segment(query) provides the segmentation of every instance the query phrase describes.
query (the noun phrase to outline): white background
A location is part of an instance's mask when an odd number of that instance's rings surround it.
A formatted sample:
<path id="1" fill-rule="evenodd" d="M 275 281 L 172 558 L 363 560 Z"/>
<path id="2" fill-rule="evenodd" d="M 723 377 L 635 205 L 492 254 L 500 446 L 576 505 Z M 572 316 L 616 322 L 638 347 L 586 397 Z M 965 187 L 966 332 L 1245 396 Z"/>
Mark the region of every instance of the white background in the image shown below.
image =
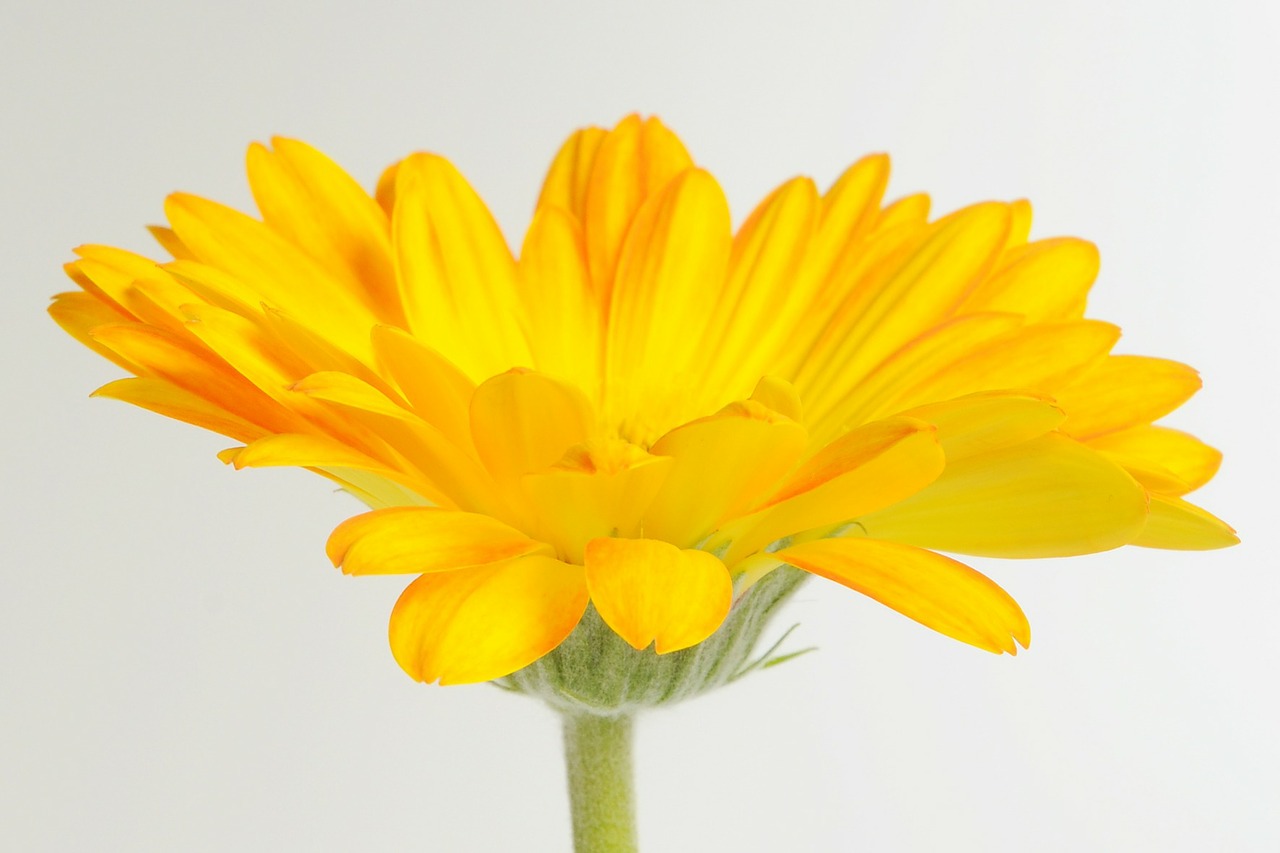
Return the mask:
<path id="1" fill-rule="evenodd" d="M 388 162 L 421 147 L 446 154 L 473 180 L 513 239 L 521 234 L 549 157 L 570 129 L 640 111 L 661 114 L 724 184 L 739 219 L 771 187 L 800 172 L 827 183 L 862 153 L 886 149 L 896 158 L 892 192 L 932 191 L 939 212 L 981 199 L 1029 196 L 1037 205 L 1036 235 L 1079 234 L 1099 243 L 1105 261 L 1090 313 L 1124 326 L 1123 351 L 1173 356 L 1201 368 L 1207 389 L 1172 420 L 1225 450 L 1224 471 L 1199 497 L 1242 531 L 1243 547 L 1204 555 L 1127 550 L 1060 562 L 977 561 L 1024 604 L 1036 637 L 1029 654 L 1001 659 L 949 641 L 835 585 L 811 581 L 785 615 L 821 651 L 692 704 L 642 719 L 638 736 L 642 843 L 647 851 L 1246 851 L 1279 849 L 1275 680 L 1280 667 L 1276 445 L 1279 19 L 1274 4 L 1258 2 L 1111 2 L 513 3 L 80 3 L 3 1 L 0 40 L 4 556 L 0 623 L 0 847 L 12 850 L 270 850 L 565 851 L 568 827 L 556 718 L 531 702 L 488 687 L 426 688 L 404 678 L 386 649 L 385 622 L 402 580 L 342 578 L 322 556 L 329 528 L 359 508 L 319 479 L 297 471 L 230 472 L 212 457 L 228 441 L 87 393 L 120 373 L 64 335 L 42 314 L 48 295 L 69 286 L 58 268 L 78 242 L 100 242 L 151 251 L 142 224 L 159 220 L 163 195 L 180 188 L 247 207 L 241 157 L 247 142 L 281 132 L 312 141 L 368 184 Z"/>

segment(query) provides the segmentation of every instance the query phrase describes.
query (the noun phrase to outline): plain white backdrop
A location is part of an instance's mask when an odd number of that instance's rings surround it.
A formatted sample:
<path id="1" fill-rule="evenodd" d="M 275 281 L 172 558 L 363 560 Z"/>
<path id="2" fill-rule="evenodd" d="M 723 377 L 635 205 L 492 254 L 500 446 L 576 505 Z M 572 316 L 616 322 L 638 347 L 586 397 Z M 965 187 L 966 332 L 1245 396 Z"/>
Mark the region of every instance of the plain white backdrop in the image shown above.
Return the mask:
<path id="1" fill-rule="evenodd" d="M 1241 529 L 1243 547 L 1204 555 L 1126 549 L 1083 559 L 1031 562 L 975 561 L 1023 603 L 1036 638 L 1028 654 L 1000 659 L 945 639 L 837 586 L 812 580 L 784 616 L 818 652 L 686 706 L 642 718 L 638 734 L 641 837 L 645 851 L 1259 851 L 1280 849 L 1276 687 L 1280 656 L 1277 508 L 1277 290 L 1280 15 L 1265 2 L 1146 2 L 532 3 L 2 2 L 0 51 L 4 554 L 0 609 L 0 848 L 24 851 L 132 850 L 563 851 L 569 836 L 557 721 L 547 710 L 487 686 L 429 689 L 404 678 L 386 649 L 385 622 L 402 580 L 342 578 L 322 555 L 327 532 L 359 507 L 320 479 L 298 471 L 231 472 L 213 457 L 228 441 L 87 393 L 120 373 L 58 331 L 42 311 L 75 244 L 100 242 L 151 251 L 142 225 L 160 220 L 163 195 L 179 188 L 248 207 L 242 160 L 246 143 L 278 132 L 310 140 L 370 185 L 384 165 L 417 148 L 447 154 L 480 189 L 513 241 L 521 234 L 549 158 L 569 130 L 637 111 L 660 114 L 724 184 L 739 220 L 771 187 L 800 172 L 827 183 L 864 152 L 888 150 L 896 162 L 891 192 L 931 191 L 939 212 L 985 198 L 1032 198 L 1038 235 L 1079 234 L 1099 243 L 1105 260 L 1090 313 L 1125 328 L 1121 351 L 1177 357 L 1201 369 L 1207 388 L 1171 420 L 1225 450 L 1226 466 L 1200 499 Z"/>

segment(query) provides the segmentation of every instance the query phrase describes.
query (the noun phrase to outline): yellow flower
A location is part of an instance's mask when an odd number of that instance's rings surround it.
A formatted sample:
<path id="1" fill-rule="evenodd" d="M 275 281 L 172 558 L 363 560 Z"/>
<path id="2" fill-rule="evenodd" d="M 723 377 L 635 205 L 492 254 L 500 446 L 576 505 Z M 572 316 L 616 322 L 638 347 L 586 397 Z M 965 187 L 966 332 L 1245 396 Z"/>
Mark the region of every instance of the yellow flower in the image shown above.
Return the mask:
<path id="1" fill-rule="evenodd" d="M 249 148 L 248 173 L 260 220 L 190 194 L 167 199 L 169 227 L 151 229 L 173 260 L 159 263 L 113 247 L 83 246 L 66 271 L 83 290 L 57 296 L 50 312 L 70 334 L 133 374 L 96 392 L 228 435 L 243 444 L 221 455 L 237 467 L 300 465 L 331 478 L 375 509 L 336 528 L 328 555 L 349 574 L 416 574 L 391 614 L 390 640 L 396 659 L 413 678 L 450 684 L 495 679 L 530 664 L 562 643 L 592 603 L 605 623 L 632 646 L 670 653 L 707 639 L 750 583 L 784 563 L 849 586 L 942 633 L 996 653 L 1029 644 L 1029 625 L 1016 603 L 989 579 L 939 552 L 1021 558 L 1083 554 L 1127 545 L 1188 549 L 1221 547 L 1237 541 L 1227 525 L 1181 498 L 1214 475 L 1220 455 L 1190 435 L 1153 424 L 1198 390 L 1197 373 L 1171 360 L 1111 354 L 1119 330 L 1082 314 L 1099 263 L 1094 245 L 1071 237 L 1031 241 L 1028 203 L 981 203 L 931 221 L 924 194 L 883 203 L 889 160 L 880 154 L 858 161 L 823 195 L 807 177 L 787 181 L 734 231 L 722 189 L 657 119 L 627 118 L 611 131 L 591 127 L 573 134 L 556 156 L 517 258 L 473 189 L 445 158 L 415 153 L 385 171 L 373 197 L 317 150 L 288 138 Z"/>

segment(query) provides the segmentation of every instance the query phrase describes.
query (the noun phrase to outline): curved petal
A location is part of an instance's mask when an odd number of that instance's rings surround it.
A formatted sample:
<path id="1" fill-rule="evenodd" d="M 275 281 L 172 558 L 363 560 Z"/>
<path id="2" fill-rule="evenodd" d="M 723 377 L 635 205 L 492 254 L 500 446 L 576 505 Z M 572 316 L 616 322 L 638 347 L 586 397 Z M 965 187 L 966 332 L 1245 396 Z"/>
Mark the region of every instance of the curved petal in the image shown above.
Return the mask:
<path id="1" fill-rule="evenodd" d="M 786 480 L 781 488 L 745 525 L 745 530 L 736 534 L 724 560 L 730 565 L 762 547 L 785 536 L 824 525 L 840 523 L 889 506 L 925 488 L 941 474 L 946 461 L 932 425 L 905 417 L 876 422 L 852 431 L 823 449 Z"/>
<path id="2" fill-rule="evenodd" d="M 1079 319 L 1083 314 L 1088 293 L 1098 273 L 1100 261 L 1098 250 L 1091 242 L 1074 238 L 1054 238 L 1023 245 L 1008 252 L 994 273 L 975 290 L 965 302 L 962 311 L 1006 311 L 1024 315 L 1032 322 L 1047 322 Z"/>
<path id="3" fill-rule="evenodd" d="M 1133 541 L 1146 524 L 1147 500 L 1145 491 L 1128 473 L 1096 452 L 1060 434 L 1054 432 L 1025 443 L 977 455 L 947 465 L 946 471 L 930 487 L 880 512 L 858 519 L 869 536 L 945 551 L 986 556 L 1026 558 L 1075 555 L 1108 550 Z"/>
<path id="4" fill-rule="evenodd" d="M 1174 492 L 1143 482 L 1150 488 L 1179 495 L 1198 488 L 1208 482 L 1216 473 L 1222 461 L 1222 453 L 1189 434 L 1166 427 L 1144 425 L 1110 433 L 1086 441 L 1088 445 L 1116 459 L 1132 470 L 1131 466 L 1145 468 L 1155 465 L 1171 474 L 1180 485 L 1180 489 Z"/>
<path id="5" fill-rule="evenodd" d="M 670 475 L 645 518 L 645 535 L 682 545 L 692 545 L 724 521 L 758 504 L 796 463 L 806 447 L 806 434 L 802 426 L 751 400 L 730 405 L 713 416 L 687 423 L 667 433 L 652 446 L 651 453 L 674 459 Z"/>
<path id="6" fill-rule="evenodd" d="M 1055 395 L 1068 416 L 1062 430 L 1078 438 L 1088 438 L 1132 426 L 1149 423 L 1173 411 L 1200 389 L 1201 381 L 1197 372 L 1189 366 L 1166 359 L 1138 356 L 1111 356 Z"/>
<path id="7" fill-rule="evenodd" d="M 1208 550 L 1228 547 L 1239 543 L 1239 539 L 1233 528 L 1206 511 L 1181 499 L 1152 494 L 1151 498 L 1150 513 L 1146 526 L 1132 544 L 1143 547 L 1174 550 Z"/>
<path id="8" fill-rule="evenodd" d="M 716 557 L 703 551 L 682 550 L 659 540 L 602 538 L 589 541 L 586 550 L 586 575 L 592 601 L 606 623 L 634 648 L 642 650 L 653 644 L 658 654 L 676 651 L 695 645 L 710 636 L 720 625 L 728 613 L 732 599 L 732 585 L 728 570 Z"/>
<path id="9" fill-rule="evenodd" d="M 573 448 L 553 468 L 523 476 L 521 484 L 533 509 L 534 529 L 539 537 L 555 545 L 560 555 L 574 562 L 581 563 L 586 543 L 591 539 L 607 536 L 633 537 L 641 535 L 643 518 L 670 472 L 673 459 L 649 454 L 637 446 L 616 439 L 607 442 L 591 443 Z"/>
<path id="10" fill-rule="evenodd" d="M 550 552 L 550 547 L 488 516 L 429 507 L 394 507 L 355 516 L 336 527 L 326 544 L 326 552 L 333 565 L 352 575 L 383 574 L 416 574 L 455 570 L 500 562 L 540 552 Z"/>
<path id="11" fill-rule="evenodd" d="M 942 555 L 903 544 L 870 539 L 850 538 L 818 540 L 780 550 L 772 557 L 855 590 L 940 633 L 990 652 L 1017 654 L 1016 642 L 1026 649 L 1030 643 L 1030 625 L 1014 598 L 993 582 L 970 567 Z"/>
<path id="12" fill-rule="evenodd" d="M 475 447 L 482 461 L 495 478 L 510 483 L 524 474 L 549 468 L 572 446 L 585 442 L 591 435 L 594 419 L 590 403 L 578 388 L 542 374 L 524 370 L 514 370 L 490 378 L 477 387 L 471 399 L 470 411 L 471 431 Z"/>
<path id="13" fill-rule="evenodd" d="M 582 202 L 582 218 L 591 275 L 596 292 L 607 295 L 611 290 L 616 265 L 634 218 L 646 201 L 663 189 L 670 180 L 694 165 L 680 140 L 655 117 L 643 120 L 634 114 L 625 118 L 599 142 L 592 158 L 591 172 Z"/>
<path id="14" fill-rule="evenodd" d="M 534 662 L 558 646 L 577 626 L 589 601 L 582 568 L 536 554 L 501 564 L 457 571 L 423 575 L 405 589 L 392 611 L 389 628 L 389 641 L 396 660 L 405 672 L 417 681 L 444 685 L 482 682 L 500 678 Z"/>
<path id="15" fill-rule="evenodd" d="M 1062 423 L 1066 414 L 1047 397 L 1015 392 L 988 392 L 919 407 L 901 414 L 935 425 L 937 436 L 949 463 L 980 453 L 1024 442 L 1052 431 Z"/>

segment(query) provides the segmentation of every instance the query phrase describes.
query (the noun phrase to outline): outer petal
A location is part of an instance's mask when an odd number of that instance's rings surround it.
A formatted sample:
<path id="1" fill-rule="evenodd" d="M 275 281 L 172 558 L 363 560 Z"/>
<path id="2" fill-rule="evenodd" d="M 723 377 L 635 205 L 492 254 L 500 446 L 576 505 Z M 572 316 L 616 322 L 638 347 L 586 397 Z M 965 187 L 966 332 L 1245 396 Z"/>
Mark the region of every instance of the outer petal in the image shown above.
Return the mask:
<path id="1" fill-rule="evenodd" d="M 1046 239 L 1019 247 L 1007 253 L 997 270 L 972 293 L 961 310 L 968 311 L 1005 311 L 1023 314 L 1033 323 L 1079 319 L 1083 314 L 1088 293 L 1098 273 L 1100 260 L 1098 250 L 1092 243 L 1074 238 Z"/>
<path id="2" fill-rule="evenodd" d="M 946 471 L 927 489 L 881 512 L 858 519 L 869 536 L 965 554 L 1022 558 L 1076 555 L 1108 550 L 1133 541 L 1146 524 L 1147 502 L 1145 491 L 1123 469 L 1091 450 L 1060 434 L 1052 433 L 1029 442 L 969 457 L 948 465 Z"/>
<path id="3" fill-rule="evenodd" d="M 1232 546 L 1239 543 L 1239 538 L 1230 526 L 1201 508 L 1180 499 L 1152 494 L 1149 518 L 1146 525 L 1133 544 L 1144 547 L 1175 550 L 1209 550 Z"/>
<path id="4" fill-rule="evenodd" d="M 488 516 L 429 507 L 396 507 L 359 515 L 340 524 L 330 536 L 326 548 L 330 561 L 348 574 L 417 574 L 452 570 L 491 564 L 550 550 L 548 546 Z"/>
<path id="5" fill-rule="evenodd" d="M 199 396 L 160 379 L 142 378 L 127 378 L 111 382 L 94 391 L 92 396 L 121 400 L 168 417 L 220 433 L 245 442 L 250 442 L 262 436 L 263 430 Z"/>
<path id="6" fill-rule="evenodd" d="M 476 387 L 455 365 L 418 339 L 399 329 L 388 326 L 377 326 L 372 333 L 372 343 L 379 362 L 395 381 L 417 415 L 437 429 L 456 446 L 464 450 L 472 448 L 469 417 L 470 398 Z"/>
<path id="7" fill-rule="evenodd" d="M 1129 468 L 1141 482 L 1139 472 L 1155 465 L 1172 474 L 1181 485 L 1176 494 L 1196 489 L 1208 482 L 1218 470 L 1223 454 L 1188 433 L 1164 427 L 1144 425 L 1103 435 L 1088 441 L 1089 446 L 1102 452 Z M 1144 482 L 1150 488 L 1159 488 Z"/>
<path id="8" fill-rule="evenodd" d="M 1011 596 L 988 578 L 962 563 L 940 555 L 903 544 L 867 539 L 846 538 L 817 540 L 777 551 L 773 556 L 796 567 L 837 582 L 878 601 L 935 631 L 991 652 L 1016 654 L 1015 640 L 1025 648 L 1030 644 L 1030 627 L 1023 612 Z"/>
<path id="9" fill-rule="evenodd" d="M 1056 394 L 1059 403 L 1069 416 L 1062 430 L 1080 438 L 1088 438 L 1131 426 L 1149 423 L 1171 412 L 1192 396 L 1202 386 L 1198 373 L 1189 366 L 1165 359 L 1137 356 L 1113 356 L 1104 360 L 1077 381 Z"/>
<path id="10" fill-rule="evenodd" d="M 575 628 L 589 601 L 582 568 L 536 554 L 498 565 L 421 576 L 404 591 L 393 609 L 389 629 L 390 646 L 399 665 L 415 680 L 443 685 L 481 682 L 499 678 L 531 663 L 557 647 Z"/>
<path id="11" fill-rule="evenodd" d="M 586 549 L 586 574 L 592 600 L 604 621 L 635 649 L 644 649 L 653 643 L 659 654 L 676 651 L 697 644 L 712 634 L 724 620 L 732 602 L 732 585 L 728 571 L 716 557 L 703 551 L 682 550 L 659 540 L 601 538 L 589 542 Z"/>

